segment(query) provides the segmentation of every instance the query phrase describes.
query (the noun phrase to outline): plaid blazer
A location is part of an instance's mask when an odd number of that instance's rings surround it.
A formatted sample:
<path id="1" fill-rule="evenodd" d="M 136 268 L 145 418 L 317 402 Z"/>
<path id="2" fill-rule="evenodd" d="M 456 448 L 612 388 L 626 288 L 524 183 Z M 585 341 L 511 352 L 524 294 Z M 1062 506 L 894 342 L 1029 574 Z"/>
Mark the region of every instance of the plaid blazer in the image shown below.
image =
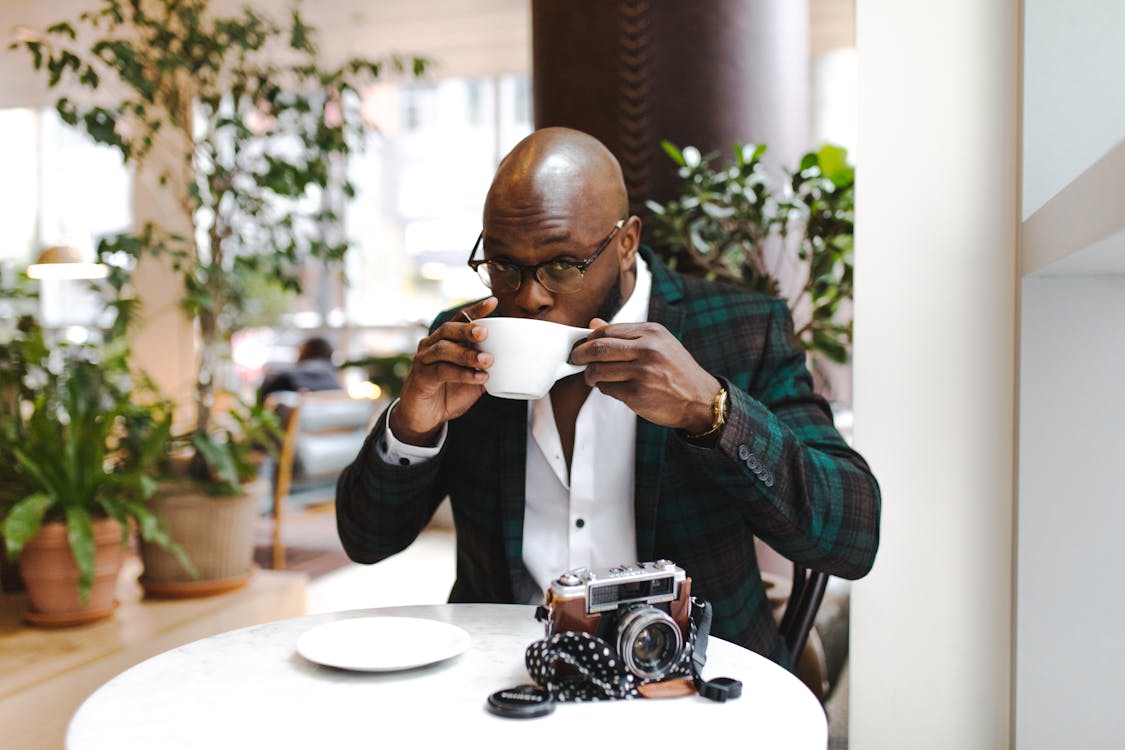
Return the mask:
<path id="1" fill-rule="evenodd" d="M 828 403 L 814 393 L 804 354 L 796 340 L 788 307 L 783 300 L 676 274 L 646 249 L 641 250 L 654 275 L 648 320 L 662 324 L 680 340 L 701 366 L 728 384 L 731 411 L 717 441 L 690 441 L 683 433 L 637 418 L 634 498 L 638 561 L 670 558 L 693 578 L 693 593 L 709 600 L 714 608 L 713 633 L 787 665 L 788 660 L 767 602 L 752 539 L 757 536 L 783 555 L 810 568 L 854 580 L 871 568 L 878 544 L 880 497 L 878 485 L 864 460 L 846 444 L 833 425 Z M 449 495 L 457 534 L 456 579 L 449 598 L 453 602 L 518 603 L 528 575 L 522 562 L 527 403 L 485 395 L 463 416 L 451 422 L 442 451 L 431 461 L 405 466 L 384 463 L 374 447 L 386 429 L 384 412 L 354 463 L 343 472 L 337 484 L 337 523 L 343 546 L 353 560 L 371 564 L 405 549 L 426 525 L 442 499 Z"/>

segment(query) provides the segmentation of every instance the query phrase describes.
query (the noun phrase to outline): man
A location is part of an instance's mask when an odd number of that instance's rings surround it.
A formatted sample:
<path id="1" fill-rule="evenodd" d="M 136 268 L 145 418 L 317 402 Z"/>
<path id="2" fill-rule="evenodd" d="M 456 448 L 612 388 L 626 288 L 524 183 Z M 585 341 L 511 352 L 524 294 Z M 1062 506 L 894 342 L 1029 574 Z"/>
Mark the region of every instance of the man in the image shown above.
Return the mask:
<path id="1" fill-rule="evenodd" d="M 569 568 L 668 558 L 693 577 L 693 593 L 709 600 L 715 609 L 712 632 L 786 664 L 788 660 L 767 604 L 754 551 L 755 534 L 795 562 L 842 577 L 858 578 L 870 570 L 878 544 L 879 490 L 866 464 L 835 431 L 826 402 L 816 395 L 784 301 L 677 275 L 640 244 L 641 220 L 629 214 L 620 166 L 602 143 L 577 131 L 550 127 L 526 137 L 501 163 L 486 199 L 481 261 L 494 296 L 441 316 L 421 343 L 399 400 L 382 416 L 355 462 L 342 475 L 337 488 L 338 530 L 347 553 L 356 561 L 373 563 L 409 546 L 445 496 L 450 496 L 457 533 L 457 576 L 449 600 L 523 603 L 538 600 L 551 579 Z M 486 333 L 471 320 L 490 315 L 536 318 L 595 330 L 570 356 L 585 372 L 558 381 L 547 397 L 531 403 L 492 398 L 483 391 L 492 357 L 473 348 Z"/>
<path id="2" fill-rule="evenodd" d="M 336 390 L 342 389 L 335 366 L 332 361 L 333 350 L 329 341 L 321 337 L 311 337 L 299 345 L 297 363 L 292 367 L 266 376 L 258 390 L 258 403 L 262 404 L 269 393 L 288 391 L 294 392 Z"/>

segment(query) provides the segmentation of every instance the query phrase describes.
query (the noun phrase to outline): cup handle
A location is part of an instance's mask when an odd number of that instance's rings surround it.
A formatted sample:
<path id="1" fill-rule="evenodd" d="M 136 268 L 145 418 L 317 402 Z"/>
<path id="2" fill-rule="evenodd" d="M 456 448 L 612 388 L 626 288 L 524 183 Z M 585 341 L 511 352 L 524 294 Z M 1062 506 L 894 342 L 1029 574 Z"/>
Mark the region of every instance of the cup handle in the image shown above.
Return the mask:
<path id="1" fill-rule="evenodd" d="M 584 370 L 586 366 L 584 365 L 577 365 L 566 362 L 563 362 L 555 374 L 555 379 L 556 381 L 564 377 L 578 373 Z"/>

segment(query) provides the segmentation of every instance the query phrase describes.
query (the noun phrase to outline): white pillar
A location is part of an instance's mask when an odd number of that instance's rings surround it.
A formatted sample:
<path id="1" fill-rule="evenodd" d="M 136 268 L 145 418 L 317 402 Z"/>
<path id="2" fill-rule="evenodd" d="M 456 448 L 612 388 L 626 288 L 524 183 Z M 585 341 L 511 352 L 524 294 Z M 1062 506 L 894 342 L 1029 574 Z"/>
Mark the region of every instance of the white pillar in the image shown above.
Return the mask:
<path id="1" fill-rule="evenodd" d="M 939 3 L 857 0 L 857 43 L 859 72 L 854 400 L 856 445 L 872 465 L 883 491 L 882 542 L 873 573 L 854 587 L 851 612 L 850 735 L 853 750 L 885 749 L 993 750 L 1010 746 L 1018 189 L 1019 0 L 949 0 Z"/>
<path id="2" fill-rule="evenodd" d="M 134 364 L 152 377 L 162 394 L 175 402 L 177 427 L 190 425 L 195 417 L 193 403 L 196 367 L 196 339 L 192 323 L 180 306 L 184 296 L 182 276 L 173 270 L 168 259 L 145 256 L 139 263 L 133 281 L 141 306 L 138 324 L 131 335 Z M 165 231 L 191 237 L 193 232 L 189 218 L 173 196 L 169 186 L 159 185 L 160 169 L 179 164 L 179 153 L 169 139 L 159 139 L 144 168 L 135 174 L 133 190 L 134 225 L 138 233 L 148 221 Z M 172 168 L 172 175 L 181 173 Z"/>

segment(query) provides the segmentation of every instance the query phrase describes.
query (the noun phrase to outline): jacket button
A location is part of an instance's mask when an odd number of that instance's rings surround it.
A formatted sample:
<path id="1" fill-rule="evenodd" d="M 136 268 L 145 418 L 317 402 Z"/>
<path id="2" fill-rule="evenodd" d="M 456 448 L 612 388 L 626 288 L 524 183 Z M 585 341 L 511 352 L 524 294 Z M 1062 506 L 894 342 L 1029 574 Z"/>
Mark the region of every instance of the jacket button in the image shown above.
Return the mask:
<path id="1" fill-rule="evenodd" d="M 738 455 L 740 459 L 744 461 L 749 458 L 751 454 L 749 448 L 744 444 L 740 444 L 738 447 Z"/>

